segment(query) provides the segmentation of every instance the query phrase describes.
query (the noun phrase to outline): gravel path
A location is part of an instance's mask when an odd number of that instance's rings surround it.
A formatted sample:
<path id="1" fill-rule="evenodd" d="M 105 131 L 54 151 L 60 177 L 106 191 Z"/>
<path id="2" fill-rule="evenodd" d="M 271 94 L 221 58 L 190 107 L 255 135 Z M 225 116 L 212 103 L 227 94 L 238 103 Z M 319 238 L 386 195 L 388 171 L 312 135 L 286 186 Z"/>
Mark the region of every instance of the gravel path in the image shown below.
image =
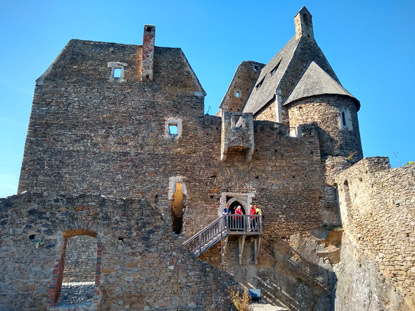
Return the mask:
<path id="1" fill-rule="evenodd" d="M 58 303 L 65 304 L 75 304 L 89 302 L 93 301 L 94 293 L 94 289 L 95 285 L 94 282 L 82 282 L 78 283 L 62 283 L 62 292 L 61 297 Z"/>

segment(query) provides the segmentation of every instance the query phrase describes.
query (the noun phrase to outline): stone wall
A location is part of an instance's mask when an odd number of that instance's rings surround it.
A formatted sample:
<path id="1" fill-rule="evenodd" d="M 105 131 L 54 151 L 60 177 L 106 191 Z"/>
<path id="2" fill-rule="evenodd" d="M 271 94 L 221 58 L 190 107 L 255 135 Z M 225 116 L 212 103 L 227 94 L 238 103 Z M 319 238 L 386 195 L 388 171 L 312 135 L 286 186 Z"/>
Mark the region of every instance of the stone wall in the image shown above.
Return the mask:
<path id="1" fill-rule="evenodd" d="M 145 199 L 124 199 L 118 198 L 108 199 L 101 196 L 88 195 L 47 197 L 40 194 L 27 193 L 0 200 L 1 239 L 0 250 L 0 310 L 46 310 L 51 303 L 58 298 L 60 289 L 59 280 L 63 266 L 61 254 L 72 245 L 64 241 L 76 234 L 95 235 L 97 246 L 95 285 L 95 297 L 89 310 L 165 310 L 176 309 L 197 310 L 229 310 L 230 303 L 227 296 L 227 287 L 234 285 L 231 276 L 201 261 L 180 246 L 182 241 L 173 237 L 168 222 L 156 209 L 151 207 Z M 59 303 L 50 309 L 60 310 Z"/>
<path id="2" fill-rule="evenodd" d="M 48 195 L 68 193 L 78 194 L 87 193 L 118 197 L 139 197 L 145 195 L 153 207 L 157 207 L 163 215 L 170 215 L 172 200 L 168 195 L 171 180 L 180 180 L 187 191 L 184 197 L 183 234 L 188 238 L 218 216 L 221 192 L 255 193 L 254 202 L 262 207 L 265 218 L 264 227 L 271 236 L 313 229 L 325 223 L 321 208 L 325 206 L 323 171 L 320 158 L 318 136 L 311 126 L 300 138 L 289 137 L 281 125 L 266 121 L 254 121 L 254 152 L 251 161 L 246 161 L 244 154 L 236 152 L 228 155 L 225 162 L 220 161 L 221 127 L 221 118 L 203 114 L 203 92 L 180 49 L 155 48 L 154 71 L 154 82 L 141 82 L 139 76 L 140 58 L 140 47 L 115 44 L 72 40 L 51 67 L 37 83 L 20 179 L 19 191 L 39 192 Z M 111 69 L 106 66 L 111 60 L 125 64 L 123 81 L 110 80 Z M 172 119 L 181 122 L 181 135 L 170 135 L 165 125 Z"/>
<path id="3" fill-rule="evenodd" d="M 410 309 L 415 307 L 415 213 L 415 167 L 406 167 L 389 169 L 389 158 L 366 158 L 339 174 L 336 179 L 339 192 L 339 198 L 342 221 L 345 232 L 351 244 L 380 271 L 382 278 L 377 278 L 377 282 L 383 278 L 388 280 L 392 286 L 406 303 L 406 308 Z M 339 292 L 335 295 L 340 299 L 345 299 L 344 295 L 355 295 L 360 287 L 354 288 L 343 285 L 344 288 L 349 288 L 347 292 Z M 353 310 L 373 310 L 368 307 L 357 304 Z M 381 286 L 381 284 L 370 284 L 371 287 Z M 405 310 L 401 308 L 391 308 L 390 310 Z M 354 265 L 351 259 L 349 264 Z M 347 265 L 347 261 L 341 263 Z M 347 283 L 347 277 L 343 282 Z"/>
<path id="4" fill-rule="evenodd" d="M 224 110 L 232 112 L 241 112 L 258 78 L 259 74 L 264 66 L 264 64 L 259 63 L 251 61 L 244 61 L 237 68 L 233 78 L 225 95 L 220 106 L 221 110 Z"/>
<path id="5" fill-rule="evenodd" d="M 391 283 L 389 278 L 380 272 L 378 264 L 374 261 L 366 256 L 364 252 L 355 243 L 351 242 L 347 234 L 344 234 L 342 239 L 341 256 L 341 263 L 335 266 L 334 270 L 338 279 L 335 298 L 335 311 L 377 311 L 381 310 L 400 311 L 410 311 L 414 309 L 406 304 L 403 296 Z"/>
<path id="6" fill-rule="evenodd" d="M 63 283 L 76 282 L 88 282 L 95 281 L 96 267 L 97 245 L 96 238 L 85 235 L 79 235 L 69 238 L 67 241 L 66 253 L 64 265 L 63 279 Z"/>

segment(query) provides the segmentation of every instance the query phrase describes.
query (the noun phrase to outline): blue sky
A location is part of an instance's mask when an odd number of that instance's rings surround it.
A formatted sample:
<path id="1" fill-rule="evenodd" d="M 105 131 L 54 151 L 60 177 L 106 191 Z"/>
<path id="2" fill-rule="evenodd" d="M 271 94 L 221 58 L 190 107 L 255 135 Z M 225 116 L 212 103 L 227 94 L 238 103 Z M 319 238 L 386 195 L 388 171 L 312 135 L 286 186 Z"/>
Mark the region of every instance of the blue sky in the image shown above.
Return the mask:
<path id="1" fill-rule="evenodd" d="M 48 67 L 71 38 L 131 44 L 142 44 L 143 24 L 156 24 L 156 46 L 182 48 L 206 92 L 205 109 L 210 115 L 215 113 L 240 61 L 249 60 L 267 63 L 294 34 L 294 15 L 305 5 L 313 16 L 315 38 L 345 88 L 361 101 L 359 117 L 364 156 L 389 156 L 392 166 L 401 166 L 410 161 L 415 161 L 415 129 L 413 92 L 415 88 L 415 20 L 412 15 L 415 10 L 415 0 L 370 0 L 328 1 L 264 0 L 259 1 L 205 0 L 182 1 L 178 0 L 86 1 L 55 1 L 47 0 L 37 1 L 3 0 L 0 4 L 0 59 L 2 70 L 0 81 L 0 198 L 16 193 L 34 89 L 35 81 Z"/>

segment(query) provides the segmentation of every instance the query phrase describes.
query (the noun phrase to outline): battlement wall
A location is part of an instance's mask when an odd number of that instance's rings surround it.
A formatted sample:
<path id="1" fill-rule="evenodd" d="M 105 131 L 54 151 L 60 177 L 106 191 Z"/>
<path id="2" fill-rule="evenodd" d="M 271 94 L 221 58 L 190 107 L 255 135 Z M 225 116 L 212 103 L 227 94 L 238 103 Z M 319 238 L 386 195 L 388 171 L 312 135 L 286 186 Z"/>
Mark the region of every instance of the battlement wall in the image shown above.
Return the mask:
<path id="1" fill-rule="evenodd" d="M 356 246 L 377 266 L 383 277 L 389 279 L 392 285 L 400 290 L 405 299 L 407 304 L 413 308 L 415 304 L 415 242 L 415 167 L 404 167 L 390 169 L 388 158 L 377 157 L 375 158 L 366 158 L 341 173 L 336 177 L 339 193 L 340 210 L 345 233 L 350 241 Z"/>

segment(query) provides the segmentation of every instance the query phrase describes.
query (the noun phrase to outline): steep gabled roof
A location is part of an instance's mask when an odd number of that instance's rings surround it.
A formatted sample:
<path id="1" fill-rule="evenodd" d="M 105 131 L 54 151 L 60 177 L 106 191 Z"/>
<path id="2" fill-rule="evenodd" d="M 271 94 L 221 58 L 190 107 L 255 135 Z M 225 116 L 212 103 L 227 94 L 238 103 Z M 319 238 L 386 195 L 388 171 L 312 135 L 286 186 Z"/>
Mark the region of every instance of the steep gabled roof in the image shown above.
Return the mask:
<path id="1" fill-rule="evenodd" d="M 115 61 L 125 63 L 126 74 L 124 83 L 141 83 L 138 73 L 140 70 L 142 49 L 142 45 L 130 45 L 114 43 L 80 40 L 72 39 L 65 47 L 49 68 L 37 81 L 38 86 L 49 80 L 57 79 L 61 82 L 68 81 L 72 83 L 82 83 L 94 81 L 109 81 L 109 71 L 107 63 Z M 205 96 L 206 94 L 203 88 L 183 52 L 180 48 L 156 47 L 154 49 L 154 79 L 153 84 L 168 88 L 176 93 L 185 92 L 193 92 L 199 96 Z"/>
<path id="2" fill-rule="evenodd" d="M 261 71 L 256 83 L 244 108 L 244 112 L 251 112 L 255 114 L 260 109 L 274 97 L 276 89 L 280 82 L 290 63 L 299 42 L 294 36 L 271 60 Z M 275 73 L 271 72 L 276 68 Z"/>
<path id="3" fill-rule="evenodd" d="M 292 91 L 295 85 L 305 71 L 308 65 L 313 61 L 317 63 L 333 80 L 340 84 L 338 79 L 323 53 L 313 38 L 303 38 L 298 39 L 294 36 L 272 60 L 263 68 L 244 109 L 244 112 L 251 112 L 255 114 L 274 99 L 277 88 L 281 92 L 283 103 Z M 278 66 L 277 70 L 272 74 L 273 70 Z"/>
<path id="4" fill-rule="evenodd" d="M 339 84 L 338 82 L 320 67 L 316 62 L 312 61 L 297 83 L 286 101 L 285 101 L 284 105 L 286 105 L 302 98 L 313 96 L 324 95 L 329 94 L 338 95 L 342 95 L 350 97 L 354 99 L 359 110 L 360 105 L 359 101 Z"/>

